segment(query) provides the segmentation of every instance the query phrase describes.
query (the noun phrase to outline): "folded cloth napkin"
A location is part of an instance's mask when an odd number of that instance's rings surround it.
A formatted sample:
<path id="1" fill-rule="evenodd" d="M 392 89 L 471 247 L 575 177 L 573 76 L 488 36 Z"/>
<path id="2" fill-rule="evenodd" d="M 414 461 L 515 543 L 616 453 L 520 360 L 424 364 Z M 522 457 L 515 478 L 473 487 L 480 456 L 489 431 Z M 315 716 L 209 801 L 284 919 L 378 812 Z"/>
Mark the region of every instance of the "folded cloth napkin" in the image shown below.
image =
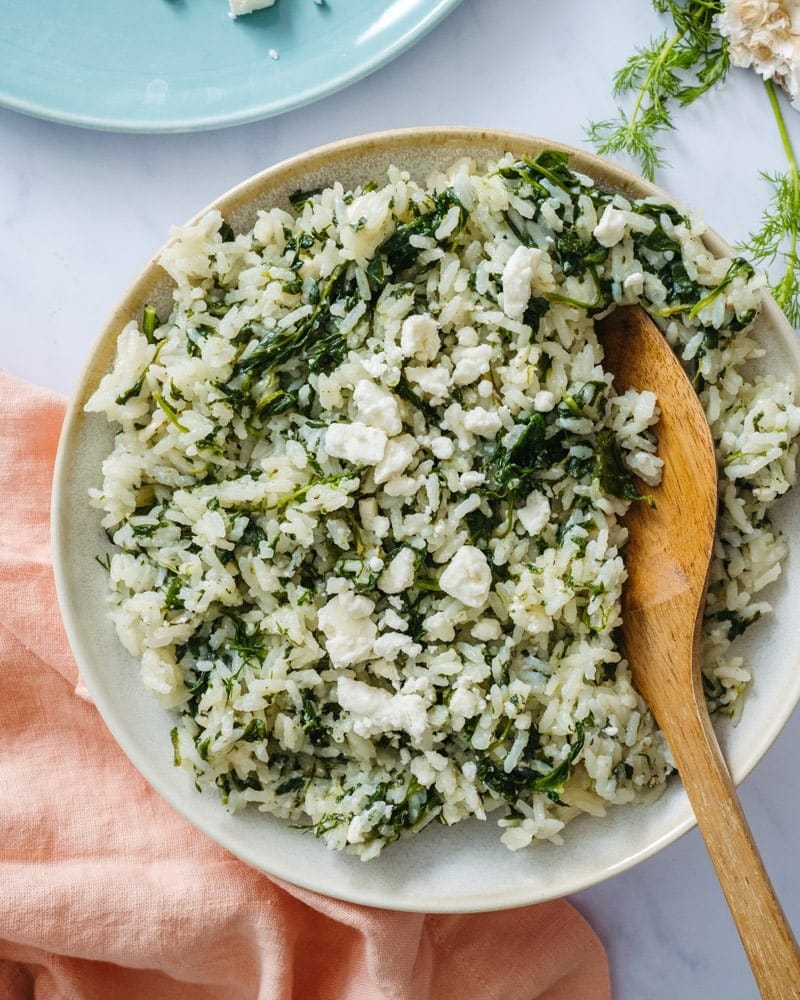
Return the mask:
<path id="1" fill-rule="evenodd" d="M 0 999 L 97 1000 L 114 997 L 155 1000 L 426 1000 L 432 998 L 527 1000 L 607 1000 L 611 993 L 605 952 L 592 929 L 570 905 L 561 901 L 490 914 L 432 915 L 390 912 L 343 903 L 275 880 L 245 865 L 185 821 L 148 786 L 117 746 L 82 687 L 59 618 L 50 560 L 49 501 L 53 462 L 65 407 L 63 399 L 0 373 L 0 824 Z"/>

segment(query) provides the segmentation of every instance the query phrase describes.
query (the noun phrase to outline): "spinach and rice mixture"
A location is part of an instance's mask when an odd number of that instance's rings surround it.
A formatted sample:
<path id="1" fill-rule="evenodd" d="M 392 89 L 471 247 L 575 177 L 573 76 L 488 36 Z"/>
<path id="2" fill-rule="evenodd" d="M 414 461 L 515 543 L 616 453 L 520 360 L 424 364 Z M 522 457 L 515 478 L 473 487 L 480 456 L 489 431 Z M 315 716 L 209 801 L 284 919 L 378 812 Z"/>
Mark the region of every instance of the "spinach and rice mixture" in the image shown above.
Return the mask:
<path id="1" fill-rule="evenodd" d="M 769 523 L 768 506 L 792 484 L 800 416 L 789 385 L 762 376 L 748 382 L 741 370 L 760 351 L 746 333 L 757 312 L 762 282 L 743 259 L 714 259 L 701 243 L 702 224 L 670 206 L 604 192 L 570 169 L 564 154 L 549 151 L 519 161 L 508 155 L 484 171 L 464 159 L 421 186 L 400 169 L 353 192 L 334 187 L 294 196 L 293 211 L 261 211 L 251 232 L 235 235 L 216 211 L 174 234 L 160 261 L 176 283 L 172 314 L 160 323 L 152 309 L 120 333 L 116 362 L 86 408 L 104 413 L 118 430 L 93 501 L 115 546 L 108 560 L 111 615 L 124 646 L 141 661 L 143 682 L 177 713 L 173 756 L 234 810 L 249 802 L 367 860 L 404 832 L 496 812 L 504 843 L 513 849 L 558 836 L 569 818 L 658 795 L 674 765 L 660 733 L 633 687 L 618 648 L 625 531 L 618 518 L 662 473 L 652 428 L 659 414 L 652 392 L 616 394 L 595 337 L 593 320 L 613 304 L 642 303 L 686 361 L 713 429 L 721 473 L 720 518 L 704 631 L 704 679 L 711 708 L 736 714 L 749 674 L 729 643 L 768 607 L 757 594 L 778 576 L 785 545 Z"/>

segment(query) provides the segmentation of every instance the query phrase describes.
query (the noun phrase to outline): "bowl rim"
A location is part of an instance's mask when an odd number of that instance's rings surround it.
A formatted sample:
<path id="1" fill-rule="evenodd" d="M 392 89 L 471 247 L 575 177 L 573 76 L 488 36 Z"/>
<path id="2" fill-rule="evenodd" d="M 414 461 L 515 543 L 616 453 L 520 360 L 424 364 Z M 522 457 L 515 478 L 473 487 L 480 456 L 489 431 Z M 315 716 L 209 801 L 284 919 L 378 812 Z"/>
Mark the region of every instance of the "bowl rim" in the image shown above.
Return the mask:
<path id="1" fill-rule="evenodd" d="M 56 590 L 67 637 L 82 678 L 97 709 L 119 746 L 152 787 L 194 826 L 252 867 L 295 885 L 347 901 L 382 908 L 419 912 L 460 913 L 487 911 L 537 903 L 583 890 L 630 868 L 668 846 L 697 824 L 682 788 L 685 805 L 681 818 L 642 848 L 581 877 L 565 878 L 561 892 L 543 892 L 528 884 L 511 898 L 477 895 L 448 899 L 391 898 L 367 888 L 341 890 L 319 885 L 312 871 L 269 865 L 269 859 L 236 843 L 236 838 L 219 831 L 209 831 L 181 801 L 172 783 L 141 765 L 135 747 L 124 728 L 116 723 L 115 712 L 90 669 L 83 669 L 90 653 L 71 612 L 66 552 L 69 544 L 61 512 L 68 500 L 72 450 L 80 434 L 84 405 L 101 377 L 109 368 L 119 332 L 136 315 L 154 287 L 165 282 L 166 275 L 158 263 L 159 249 L 125 291 L 94 342 L 69 401 L 58 445 L 51 498 L 51 537 Z M 555 140 L 513 131 L 457 126 L 426 126 L 367 133 L 329 143 L 284 159 L 238 183 L 193 215 L 188 226 L 216 208 L 225 218 L 242 210 L 253 211 L 256 201 L 294 176 L 322 171 L 377 153 L 387 157 L 407 151 L 410 146 L 435 146 L 442 156 L 450 149 L 463 153 L 465 147 L 490 147 L 498 152 L 535 153 L 547 148 L 569 154 L 570 167 L 606 187 L 635 198 L 653 197 L 673 205 L 679 204 L 673 196 L 634 173 L 592 153 Z M 749 745 L 747 756 L 730 770 L 737 785 L 756 767 L 800 702 L 800 652 L 798 648 L 794 684 L 771 715 L 772 726 Z M 780 337 L 782 347 L 789 353 L 794 373 L 800 373 L 800 343 L 771 295 L 763 294 L 762 321 Z M 731 247 L 712 229 L 707 229 L 703 239 L 715 255 L 733 254 Z"/>

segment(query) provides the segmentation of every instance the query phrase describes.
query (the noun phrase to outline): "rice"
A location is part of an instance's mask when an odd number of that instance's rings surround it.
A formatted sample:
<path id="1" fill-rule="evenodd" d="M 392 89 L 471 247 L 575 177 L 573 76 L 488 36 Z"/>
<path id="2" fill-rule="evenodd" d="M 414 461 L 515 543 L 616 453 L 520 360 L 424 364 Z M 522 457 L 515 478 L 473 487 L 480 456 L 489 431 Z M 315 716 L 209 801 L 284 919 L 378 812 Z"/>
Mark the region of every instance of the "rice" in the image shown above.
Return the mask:
<path id="1" fill-rule="evenodd" d="M 233 810 L 252 804 L 365 859 L 435 819 L 449 825 L 493 812 L 509 849 L 559 838 L 576 815 L 602 816 L 609 805 L 654 800 L 674 767 L 665 741 L 635 689 L 617 645 L 626 535 L 620 517 L 662 474 L 654 433 L 659 404 L 650 391 L 616 393 L 594 333 L 594 320 L 617 305 L 642 303 L 686 362 L 710 421 L 720 468 L 720 510 L 703 635 L 703 672 L 710 708 L 736 715 L 750 674 L 730 643 L 770 607 L 760 592 L 779 575 L 786 546 L 769 521 L 768 507 L 793 484 L 800 417 L 790 381 L 745 374 L 761 350 L 747 332 L 757 314 L 762 281 L 742 259 L 717 259 L 704 247 L 701 222 L 654 200 L 632 202 L 571 171 L 562 153 L 518 161 L 508 155 L 483 171 L 466 159 L 420 183 L 393 166 L 385 179 L 348 192 L 340 184 L 294 199 L 294 210 L 261 210 L 252 231 L 235 235 L 216 211 L 174 234 L 159 261 L 175 282 L 173 309 L 160 325 L 152 308 L 120 332 L 115 363 L 88 404 L 117 428 L 100 487 L 90 494 L 113 545 L 108 561 L 111 616 L 124 647 L 141 662 L 142 681 L 175 715 L 173 758 Z"/>

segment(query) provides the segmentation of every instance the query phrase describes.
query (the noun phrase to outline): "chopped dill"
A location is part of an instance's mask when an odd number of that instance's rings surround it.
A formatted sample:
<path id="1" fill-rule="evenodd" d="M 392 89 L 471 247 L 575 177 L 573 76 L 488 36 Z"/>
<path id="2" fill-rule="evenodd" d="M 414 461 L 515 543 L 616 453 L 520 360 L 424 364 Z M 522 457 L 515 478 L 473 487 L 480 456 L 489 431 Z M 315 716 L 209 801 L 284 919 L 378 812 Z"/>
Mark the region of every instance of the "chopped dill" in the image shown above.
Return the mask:
<path id="1" fill-rule="evenodd" d="M 651 0 L 656 12 L 671 16 L 673 27 L 635 52 L 614 76 L 613 91 L 614 97 L 633 96 L 633 103 L 630 111 L 618 106 L 616 117 L 590 123 L 587 134 L 600 155 L 625 153 L 638 162 L 644 176 L 652 181 L 657 169 L 665 164 L 663 147 L 654 141 L 660 132 L 674 128 L 673 108 L 691 104 L 726 77 L 730 64 L 727 41 L 717 32 L 716 17 L 724 7 L 724 0 Z"/>

